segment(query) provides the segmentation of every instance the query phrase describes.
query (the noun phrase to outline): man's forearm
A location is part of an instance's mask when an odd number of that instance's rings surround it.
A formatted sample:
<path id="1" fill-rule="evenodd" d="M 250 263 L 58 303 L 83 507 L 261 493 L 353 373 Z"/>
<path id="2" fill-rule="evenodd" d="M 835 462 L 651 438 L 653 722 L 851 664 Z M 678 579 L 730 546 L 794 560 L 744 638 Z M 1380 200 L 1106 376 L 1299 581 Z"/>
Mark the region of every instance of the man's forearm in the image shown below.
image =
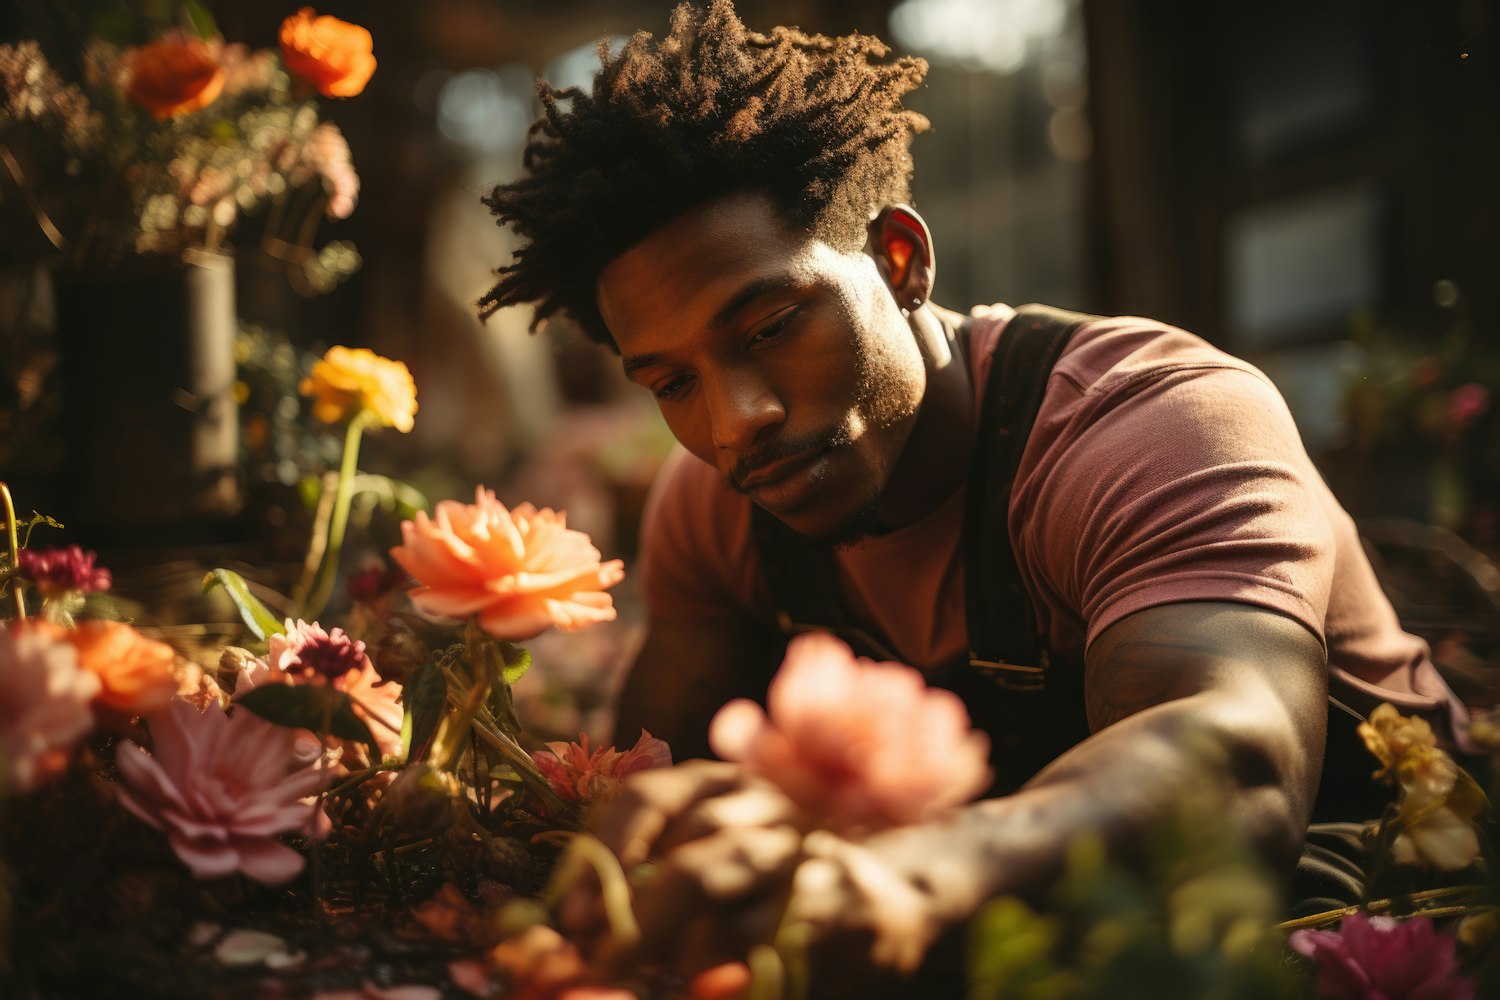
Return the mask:
<path id="1" fill-rule="evenodd" d="M 1082 835 L 1099 837 L 1112 858 L 1132 866 L 1143 861 L 1150 837 L 1175 816 L 1186 795 L 1223 809 L 1228 827 L 1241 832 L 1272 864 L 1289 867 L 1301 846 L 1309 805 L 1302 789 L 1305 769 L 1317 761 L 1296 761 L 1285 745 L 1287 720 L 1264 716 L 1260 723 L 1221 692 L 1178 699 L 1132 715 L 1075 747 L 1012 796 L 975 803 L 933 830 L 946 845 L 942 852 L 922 852 L 922 878 L 947 921 L 964 920 L 989 898 L 1016 894 L 1040 905 L 1063 873 L 1070 846 Z"/>

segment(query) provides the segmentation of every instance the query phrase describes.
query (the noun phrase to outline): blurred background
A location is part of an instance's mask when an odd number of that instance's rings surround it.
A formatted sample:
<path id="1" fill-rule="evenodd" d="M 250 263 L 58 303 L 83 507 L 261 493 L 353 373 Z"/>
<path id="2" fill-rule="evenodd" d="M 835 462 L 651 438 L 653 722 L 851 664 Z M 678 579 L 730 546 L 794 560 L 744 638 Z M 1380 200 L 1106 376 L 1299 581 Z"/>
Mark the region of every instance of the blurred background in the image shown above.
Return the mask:
<path id="1" fill-rule="evenodd" d="M 330 0 L 317 9 L 369 28 L 379 67 L 360 95 L 311 104 L 255 61 L 294 6 L 258 0 L 204 0 L 202 8 L 237 53 L 242 115 L 161 150 L 145 138 L 92 174 L 90 153 L 130 132 L 125 112 L 98 105 L 90 118 L 36 68 L 38 53 L 63 84 L 109 75 L 90 40 L 138 46 L 184 18 L 182 5 L 161 0 L 4 0 L 0 21 L 8 104 L 0 116 L 0 470 L 23 513 L 35 508 L 69 525 L 60 538 L 104 550 L 145 602 L 202 575 L 193 550 L 214 545 L 254 565 L 296 564 L 314 516 L 317 484 L 339 445 L 305 417 L 296 382 L 327 345 L 365 346 L 411 366 L 421 404 L 413 433 L 372 435 L 360 465 L 382 475 L 359 510 L 364 543 L 350 558 L 372 562 L 394 538 L 395 512 L 488 485 L 504 499 L 562 507 L 608 556 L 633 556 L 641 500 L 670 441 L 648 397 L 623 382 L 615 358 L 558 321 L 529 337 L 526 311 L 505 310 L 481 326 L 473 307 L 515 245 L 478 201 L 493 183 L 517 177 L 538 75 L 559 86 L 585 83 L 597 61 L 596 42 L 666 28 L 670 4 L 582 0 Z M 908 102 L 934 123 L 916 143 L 916 201 L 938 240 L 938 301 L 955 308 L 996 300 L 1145 315 L 1177 324 L 1259 364 L 1285 392 L 1313 457 L 1352 513 L 1438 525 L 1493 553 L 1500 500 L 1500 78 L 1496 4 L 1479 0 L 1341 0 L 1224 5 L 1164 0 L 740 0 L 740 15 L 754 29 L 787 22 L 824 33 L 871 32 L 931 63 L 927 84 Z M 596 727 L 640 626 L 627 582 L 619 627 L 574 637 L 537 660 L 556 664 L 527 709 L 544 732 Z M 107 204 L 117 179 L 136 192 L 119 241 L 90 235 L 86 206 Z M 188 231 L 217 251 L 164 279 L 146 260 L 182 256 L 175 238 Z"/>

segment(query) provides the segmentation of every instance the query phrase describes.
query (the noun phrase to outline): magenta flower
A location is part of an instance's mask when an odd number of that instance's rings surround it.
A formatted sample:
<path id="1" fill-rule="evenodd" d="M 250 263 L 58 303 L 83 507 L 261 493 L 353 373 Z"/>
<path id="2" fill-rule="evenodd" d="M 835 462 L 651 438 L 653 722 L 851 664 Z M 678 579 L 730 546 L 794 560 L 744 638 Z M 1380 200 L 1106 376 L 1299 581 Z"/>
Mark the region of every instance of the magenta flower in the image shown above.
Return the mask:
<path id="1" fill-rule="evenodd" d="M 77 544 L 71 546 L 21 550 L 17 556 L 17 566 L 20 574 L 31 580 L 45 598 L 54 598 L 72 591 L 84 592 L 103 591 L 111 588 L 112 578 L 109 570 L 94 565 L 97 556 L 95 552 L 82 550 Z"/>
<path id="2" fill-rule="evenodd" d="M 612 747 L 590 750 L 587 734 L 581 734 L 578 743 L 559 741 L 546 743 L 546 749 L 533 753 L 532 758 L 554 791 L 564 799 L 591 804 L 613 796 L 626 776 L 645 769 L 672 766 L 671 754 L 667 743 L 643 730 L 637 742 L 630 750 L 621 752 Z"/>
<path id="3" fill-rule="evenodd" d="M 724 706 L 710 723 L 710 745 L 722 759 L 742 762 L 780 786 L 811 817 L 831 830 L 844 831 L 904 825 L 936 816 L 974 798 L 989 786 L 988 737 L 972 728 L 962 701 L 954 693 L 928 687 L 919 671 L 902 664 L 856 660 L 848 646 L 826 633 L 810 633 L 794 638 L 768 692 L 769 717 L 756 703 L 740 698 Z"/>
<path id="4" fill-rule="evenodd" d="M 153 745 L 152 754 L 128 740 L 119 746 L 120 803 L 145 822 L 166 833 L 172 849 L 199 879 L 239 872 L 268 885 L 286 882 L 302 871 L 305 858 L 278 839 L 283 833 L 314 833 L 323 821 L 320 805 L 313 798 L 334 775 L 319 745 L 310 754 L 300 731 L 272 724 L 243 709 L 229 714 L 213 706 L 204 711 L 177 697 L 162 711 L 148 717 Z"/>
<path id="5" fill-rule="evenodd" d="M 1343 920 L 1338 931 L 1300 930 L 1293 933 L 1288 943 L 1296 951 L 1318 964 L 1316 987 L 1319 1000 L 1472 1000 L 1477 986 L 1472 978 L 1456 975 L 1455 939 L 1438 933 L 1429 918 L 1416 917 L 1400 922 L 1393 918 L 1356 913 Z"/>
<path id="6" fill-rule="evenodd" d="M 90 704 L 102 687 L 98 676 L 80 667 L 77 652 L 60 629 L 46 622 L 33 620 L 0 629 L 0 739 L 0 789 L 25 795 L 64 771 L 75 746 L 95 724 Z"/>
<path id="7" fill-rule="evenodd" d="M 1470 383 L 1455 388 L 1449 395 L 1447 401 L 1447 412 L 1450 423 L 1458 429 L 1468 428 L 1489 409 L 1490 395 L 1485 386 L 1475 383 Z"/>
<path id="8" fill-rule="evenodd" d="M 287 619 L 284 634 L 272 636 L 269 641 L 267 659 L 273 670 L 301 680 L 335 682 L 351 671 L 362 669 L 366 663 L 365 642 L 350 638 L 340 627 L 325 631 L 319 624 Z"/>
<path id="9" fill-rule="evenodd" d="M 347 582 L 346 589 L 349 596 L 355 602 L 368 605 L 373 604 L 405 583 L 410 579 L 407 573 L 399 567 L 389 568 L 374 564 L 352 575 Z"/>

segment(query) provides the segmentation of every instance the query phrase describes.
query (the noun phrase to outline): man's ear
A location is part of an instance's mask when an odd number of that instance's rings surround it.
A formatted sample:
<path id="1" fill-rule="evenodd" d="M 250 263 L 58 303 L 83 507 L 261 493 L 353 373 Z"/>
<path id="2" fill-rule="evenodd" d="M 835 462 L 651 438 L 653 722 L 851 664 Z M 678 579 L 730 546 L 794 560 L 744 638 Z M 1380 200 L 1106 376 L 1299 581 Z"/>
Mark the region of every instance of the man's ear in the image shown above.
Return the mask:
<path id="1" fill-rule="evenodd" d="M 915 309 L 927 301 L 931 294 L 935 277 L 935 258 L 930 231 L 921 216 L 909 205 L 891 205 L 882 209 L 870 223 L 870 251 L 892 292 L 898 306 L 905 310 Z"/>

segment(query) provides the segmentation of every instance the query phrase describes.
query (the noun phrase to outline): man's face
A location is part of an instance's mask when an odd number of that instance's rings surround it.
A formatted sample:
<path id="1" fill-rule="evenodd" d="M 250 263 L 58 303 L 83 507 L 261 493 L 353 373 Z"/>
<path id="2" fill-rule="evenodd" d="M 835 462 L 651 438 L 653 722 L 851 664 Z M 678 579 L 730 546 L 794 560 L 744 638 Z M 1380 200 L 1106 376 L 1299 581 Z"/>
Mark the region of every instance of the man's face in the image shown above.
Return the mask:
<path id="1" fill-rule="evenodd" d="M 689 212 L 646 238 L 604 268 L 597 287 L 599 308 L 620 350 L 627 377 L 652 392 L 671 431 L 690 452 L 715 467 L 736 488 L 803 535 L 835 540 L 864 531 L 910 434 L 926 385 L 926 370 L 912 334 L 874 260 L 863 252 L 843 253 L 788 226 L 766 196 L 740 194 Z"/>

